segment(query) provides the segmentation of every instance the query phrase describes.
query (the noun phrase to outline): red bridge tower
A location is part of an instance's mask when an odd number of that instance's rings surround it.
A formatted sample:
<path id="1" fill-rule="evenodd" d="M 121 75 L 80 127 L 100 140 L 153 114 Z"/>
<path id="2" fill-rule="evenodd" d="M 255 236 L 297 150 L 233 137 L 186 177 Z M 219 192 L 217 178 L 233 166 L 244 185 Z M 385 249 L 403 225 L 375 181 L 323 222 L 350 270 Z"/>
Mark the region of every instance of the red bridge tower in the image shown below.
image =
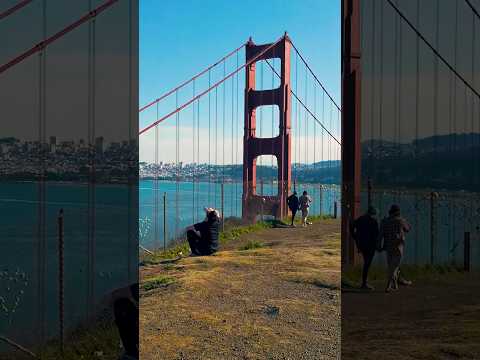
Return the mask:
<path id="1" fill-rule="evenodd" d="M 246 69 L 245 112 L 244 145 L 243 180 L 242 213 L 243 219 L 249 222 L 254 222 L 258 214 L 272 215 L 280 219 L 286 217 L 288 212 L 286 201 L 291 185 L 291 121 L 290 66 L 290 55 L 291 43 L 286 33 L 284 37 L 271 48 L 254 61 L 260 61 L 275 58 L 281 59 L 281 66 L 280 75 L 281 79 L 279 87 L 271 90 L 255 90 L 255 62 L 249 65 Z M 256 158 L 261 155 L 272 155 L 276 157 L 278 166 L 278 196 L 259 196 L 256 192 Z M 256 108 L 265 105 L 277 105 L 279 110 L 279 136 L 271 138 L 256 138 Z M 246 46 L 246 62 L 248 62 L 272 44 L 255 45 L 251 38 Z"/>

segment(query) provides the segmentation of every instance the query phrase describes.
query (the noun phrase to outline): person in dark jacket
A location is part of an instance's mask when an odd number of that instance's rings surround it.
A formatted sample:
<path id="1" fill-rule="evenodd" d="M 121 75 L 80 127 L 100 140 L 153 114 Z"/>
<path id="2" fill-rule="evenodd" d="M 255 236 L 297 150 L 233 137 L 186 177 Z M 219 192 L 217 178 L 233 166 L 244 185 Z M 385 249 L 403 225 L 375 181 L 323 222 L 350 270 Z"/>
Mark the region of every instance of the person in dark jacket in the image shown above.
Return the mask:
<path id="1" fill-rule="evenodd" d="M 104 317 L 106 311 L 113 315 L 124 350 L 118 360 L 139 360 L 139 282 L 118 288 L 105 294 L 96 308 L 96 317 Z"/>
<path id="2" fill-rule="evenodd" d="M 139 284 L 137 283 L 129 287 L 129 296 L 124 296 L 117 299 L 114 303 L 114 315 L 116 324 L 120 335 L 124 350 L 124 354 L 118 360 L 139 360 L 139 344 L 138 340 L 139 334 L 139 310 L 138 306 L 139 298 Z"/>
<path id="3" fill-rule="evenodd" d="M 287 199 L 287 204 L 292 214 L 292 218 L 291 225 L 292 227 L 295 226 L 294 223 L 295 215 L 299 208 L 299 200 L 297 196 L 297 192 L 295 190 L 292 195 L 290 195 Z"/>
<path id="4" fill-rule="evenodd" d="M 369 268 L 373 260 L 377 246 L 377 241 L 379 233 L 379 226 L 375 217 L 376 215 L 376 209 L 371 206 L 367 209 L 367 213 L 361 216 L 354 221 L 351 226 L 351 234 L 356 244 L 358 250 L 362 255 L 364 262 L 362 276 L 362 282 L 361 289 L 372 290 L 374 289 L 367 282 Z"/>
<path id="5" fill-rule="evenodd" d="M 218 250 L 219 236 L 220 216 L 217 210 L 210 208 L 206 208 L 205 210 L 207 214 L 206 219 L 202 222 L 197 223 L 187 228 L 187 237 L 191 250 L 191 255 L 198 256 L 210 255 L 214 253 Z"/>

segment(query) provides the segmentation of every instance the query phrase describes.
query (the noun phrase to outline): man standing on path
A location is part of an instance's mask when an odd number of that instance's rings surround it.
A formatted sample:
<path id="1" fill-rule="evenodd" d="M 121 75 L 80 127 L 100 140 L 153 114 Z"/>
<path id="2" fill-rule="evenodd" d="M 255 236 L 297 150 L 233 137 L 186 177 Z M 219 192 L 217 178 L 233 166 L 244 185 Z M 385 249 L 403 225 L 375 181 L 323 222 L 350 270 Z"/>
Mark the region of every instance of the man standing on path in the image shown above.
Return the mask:
<path id="1" fill-rule="evenodd" d="M 293 227 L 295 227 L 294 223 L 295 215 L 299 208 L 299 198 L 297 197 L 297 193 L 295 190 L 292 195 L 290 195 L 287 199 L 287 203 L 290 210 L 292 214 L 292 218 L 291 225 Z"/>
<path id="2" fill-rule="evenodd" d="M 411 281 L 405 280 L 400 274 L 400 266 L 404 251 L 405 243 L 405 234 L 410 231 L 411 228 L 407 221 L 400 215 L 400 207 L 394 203 L 389 210 L 389 216 L 382 220 L 378 242 L 380 249 L 386 251 L 387 262 L 388 266 L 388 280 L 386 290 L 387 293 L 398 289 L 398 284 L 403 285 L 412 285 Z M 382 242 L 383 238 L 383 246 L 381 246 Z"/>
<path id="3" fill-rule="evenodd" d="M 307 218 L 308 218 L 309 209 L 311 202 L 312 204 L 312 200 L 310 197 L 307 193 L 307 191 L 304 191 L 302 196 L 299 199 L 299 207 L 302 211 L 302 226 L 305 226 L 313 224 L 309 222 L 308 222 Z"/>
<path id="4" fill-rule="evenodd" d="M 356 219 L 351 225 L 351 232 L 352 236 L 355 241 L 358 250 L 362 255 L 364 263 L 363 265 L 362 280 L 361 288 L 367 290 L 373 290 L 373 287 L 369 286 L 367 282 L 368 274 L 369 269 L 375 254 L 378 236 L 379 236 L 379 228 L 378 223 L 375 217 L 377 212 L 374 207 L 370 206 L 366 214 L 363 215 Z"/>

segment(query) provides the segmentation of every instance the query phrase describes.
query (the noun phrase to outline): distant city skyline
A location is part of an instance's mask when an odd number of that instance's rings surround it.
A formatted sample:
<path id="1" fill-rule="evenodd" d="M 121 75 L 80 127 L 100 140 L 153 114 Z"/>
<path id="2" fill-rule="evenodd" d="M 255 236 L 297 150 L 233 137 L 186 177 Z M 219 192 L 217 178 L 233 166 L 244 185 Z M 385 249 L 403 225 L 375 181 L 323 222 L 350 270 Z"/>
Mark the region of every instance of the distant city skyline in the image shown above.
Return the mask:
<path id="1" fill-rule="evenodd" d="M 2 165 L 0 172 L 0 180 L 22 180 L 31 181 L 43 176 L 46 180 L 59 181 L 85 181 L 94 176 L 96 182 L 111 183 L 126 182 L 127 175 L 136 175 L 137 167 L 130 161 L 136 159 L 136 141 L 104 142 L 104 137 L 97 137 L 91 146 L 82 139 L 77 141 L 69 140 L 57 141 L 56 136 L 51 136 L 45 143 L 37 140 L 22 140 L 12 137 L 0 138 L 0 158 Z"/>

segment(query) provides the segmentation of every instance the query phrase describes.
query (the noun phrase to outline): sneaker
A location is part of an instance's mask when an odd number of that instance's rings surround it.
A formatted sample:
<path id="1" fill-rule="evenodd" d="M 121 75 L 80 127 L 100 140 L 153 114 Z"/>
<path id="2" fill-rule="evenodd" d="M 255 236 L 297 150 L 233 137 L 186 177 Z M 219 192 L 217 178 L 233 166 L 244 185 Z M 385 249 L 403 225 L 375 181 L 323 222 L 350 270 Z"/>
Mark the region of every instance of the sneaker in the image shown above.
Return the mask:
<path id="1" fill-rule="evenodd" d="M 360 288 L 363 290 L 373 291 L 374 289 L 374 287 L 368 284 L 363 284 Z"/>
<path id="2" fill-rule="evenodd" d="M 310 222 L 307 222 L 307 225 L 312 225 L 314 223 Z"/>
<path id="3" fill-rule="evenodd" d="M 399 285 L 407 286 L 411 286 L 412 285 L 412 281 L 411 281 L 404 279 L 399 279 L 398 282 Z"/>
<path id="4" fill-rule="evenodd" d="M 386 294 L 387 293 L 393 292 L 398 290 L 399 289 L 391 286 L 388 286 L 385 290 Z"/>

